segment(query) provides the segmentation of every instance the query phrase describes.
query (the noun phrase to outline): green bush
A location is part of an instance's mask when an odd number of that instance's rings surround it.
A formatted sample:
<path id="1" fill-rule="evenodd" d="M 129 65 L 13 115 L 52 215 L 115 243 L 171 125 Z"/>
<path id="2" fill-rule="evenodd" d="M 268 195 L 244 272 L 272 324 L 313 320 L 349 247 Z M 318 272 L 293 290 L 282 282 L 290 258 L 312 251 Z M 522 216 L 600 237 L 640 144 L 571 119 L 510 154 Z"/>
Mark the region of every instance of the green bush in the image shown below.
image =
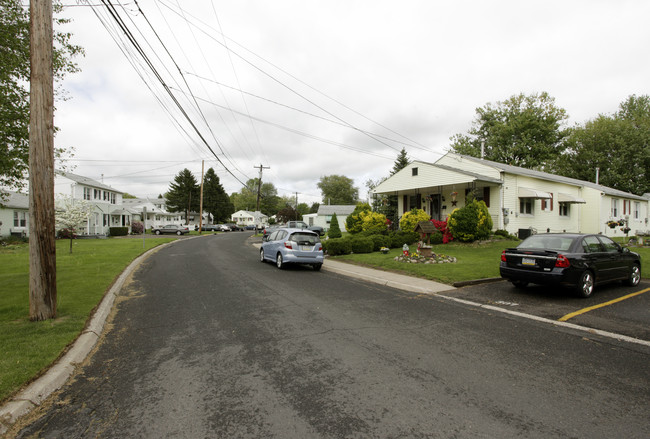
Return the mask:
<path id="1" fill-rule="evenodd" d="M 465 206 L 452 212 L 448 221 L 448 227 L 454 238 L 462 242 L 470 242 L 489 238 L 493 224 L 486 205 L 483 201 L 477 201 L 469 196 Z"/>
<path id="2" fill-rule="evenodd" d="M 124 236 L 128 235 L 128 227 L 110 227 L 109 235 L 112 236 Z"/>
<path id="3" fill-rule="evenodd" d="M 404 244 L 411 245 L 418 241 L 419 241 L 420 237 L 418 233 L 413 231 L 410 232 L 406 231 L 398 231 L 396 232 L 392 232 L 389 236 L 391 240 L 391 248 L 401 248 Z"/>
<path id="4" fill-rule="evenodd" d="M 355 237 L 350 240 L 351 248 L 352 252 L 356 254 L 367 253 L 373 253 L 374 244 L 372 239 L 368 237 Z"/>
<path id="5" fill-rule="evenodd" d="M 333 213 L 330 223 L 330 227 L 327 234 L 329 238 L 341 238 L 342 234 L 336 213 Z"/>
<path id="6" fill-rule="evenodd" d="M 511 234 L 508 231 L 500 229 L 494 232 L 495 237 L 503 237 L 503 239 L 512 240 L 516 240 L 519 238 Z"/>
<path id="7" fill-rule="evenodd" d="M 144 229 L 144 225 L 142 222 L 138 221 L 134 221 L 131 225 L 132 234 L 142 234 Z"/>
<path id="8" fill-rule="evenodd" d="M 324 250 L 326 250 L 328 255 L 334 256 L 339 255 L 348 254 L 352 252 L 351 244 L 349 239 L 339 238 L 334 238 L 323 241 Z"/>
<path id="9" fill-rule="evenodd" d="M 441 232 L 437 232 L 430 235 L 430 243 L 431 245 L 435 245 L 442 244 L 443 242 L 443 235 Z"/>
<path id="10" fill-rule="evenodd" d="M 369 232 L 381 232 L 387 230 L 386 216 L 377 212 L 366 211 L 359 213 L 359 217 L 362 222 L 362 230 Z"/>
<path id="11" fill-rule="evenodd" d="M 373 242 L 373 251 L 378 251 L 383 247 L 390 247 L 391 243 L 391 241 L 389 237 L 385 235 L 381 234 L 375 234 L 370 236 L 370 238 Z"/>
<path id="12" fill-rule="evenodd" d="M 363 229 L 363 218 L 359 215 L 363 212 L 370 212 L 372 209 L 370 205 L 366 203 L 358 203 L 354 210 L 351 214 L 347 216 L 346 221 L 346 231 L 352 234 L 360 233 Z"/>
<path id="13" fill-rule="evenodd" d="M 420 221 L 426 221 L 430 220 L 430 216 L 427 213 L 420 209 L 415 208 L 410 211 L 405 213 L 400 220 L 399 226 L 402 231 L 410 232 L 415 230 L 415 228 Z"/>

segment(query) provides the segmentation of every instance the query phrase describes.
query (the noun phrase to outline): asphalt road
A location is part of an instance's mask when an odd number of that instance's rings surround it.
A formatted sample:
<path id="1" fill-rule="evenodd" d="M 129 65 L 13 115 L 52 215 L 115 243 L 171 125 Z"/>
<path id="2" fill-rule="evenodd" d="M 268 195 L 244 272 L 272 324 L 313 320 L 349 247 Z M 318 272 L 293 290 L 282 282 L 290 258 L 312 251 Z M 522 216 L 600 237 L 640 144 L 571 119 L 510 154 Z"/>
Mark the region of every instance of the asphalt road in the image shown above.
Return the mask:
<path id="1" fill-rule="evenodd" d="M 96 350 L 70 384 L 52 398 L 48 406 L 35 412 L 31 424 L 15 435 L 19 437 L 60 438 L 91 437 L 266 438 L 421 437 L 650 438 L 650 348 L 423 295 L 415 295 L 305 267 L 282 270 L 259 262 L 257 250 L 245 242 L 250 233 L 232 233 L 178 241 L 149 257 L 123 289 L 112 323 Z"/>

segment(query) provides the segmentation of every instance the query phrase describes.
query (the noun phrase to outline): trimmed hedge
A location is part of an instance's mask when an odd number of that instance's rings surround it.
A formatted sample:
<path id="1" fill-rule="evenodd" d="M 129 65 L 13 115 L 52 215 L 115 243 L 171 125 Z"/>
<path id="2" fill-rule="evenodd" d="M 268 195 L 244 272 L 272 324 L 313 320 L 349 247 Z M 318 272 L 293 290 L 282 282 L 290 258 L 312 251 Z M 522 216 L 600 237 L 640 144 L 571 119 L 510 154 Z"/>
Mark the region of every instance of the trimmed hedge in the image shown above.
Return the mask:
<path id="1" fill-rule="evenodd" d="M 109 235 L 112 236 L 124 236 L 128 235 L 128 227 L 110 227 L 109 231 Z"/>
<path id="2" fill-rule="evenodd" d="M 369 253 L 373 252 L 374 244 L 372 239 L 368 237 L 357 237 L 350 239 L 352 252 L 357 254 L 364 253 Z"/>
<path id="3" fill-rule="evenodd" d="M 377 234 L 370 236 L 370 238 L 373 242 L 373 251 L 378 251 L 383 247 L 390 247 L 391 243 L 391 239 L 388 236 L 380 234 Z"/>
<path id="4" fill-rule="evenodd" d="M 334 238 L 324 241 L 323 242 L 323 246 L 329 255 L 333 256 L 352 253 L 351 244 L 349 239 L 339 238 Z"/>
<path id="5" fill-rule="evenodd" d="M 419 241 L 420 238 L 418 233 L 416 232 L 399 231 L 393 233 L 389 235 L 391 240 L 391 248 L 401 248 L 404 244 L 411 245 Z"/>

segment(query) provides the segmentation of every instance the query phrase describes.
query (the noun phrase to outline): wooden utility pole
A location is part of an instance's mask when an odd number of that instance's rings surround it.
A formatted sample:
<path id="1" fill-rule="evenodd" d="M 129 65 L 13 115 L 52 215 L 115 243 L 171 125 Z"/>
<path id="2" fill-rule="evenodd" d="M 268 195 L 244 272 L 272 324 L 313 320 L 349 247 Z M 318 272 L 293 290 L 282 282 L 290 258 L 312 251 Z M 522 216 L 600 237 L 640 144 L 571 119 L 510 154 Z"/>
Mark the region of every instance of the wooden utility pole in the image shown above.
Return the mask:
<path id="1" fill-rule="evenodd" d="M 203 202 L 203 196 L 204 174 L 204 160 L 202 160 L 202 169 L 201 178 L 200 195 L 199 224 L 199 234 L 203 233 L 202 232 L 202 224 Z"/>
<path id="2" fill-rule="evenodd" d="M 30 86 L 29 176 L 29 249 L 30 271 L 29 291 L 30 305 L 30 320 L 37 321 L 55 318 L 57 304 L 54 191 L 54 135 L 53 112 L 53 43 L 52 0 L 30 0 L 30 59 L 31 63 Z"/>
<path id="3" fill-rule="evenodd" d="M 262 182 L 262 175 L 263 169 L 270 169 L 270 167 L 265 167 L 261 164 L 258 166 L 260 167 L 254 166 L 255 169 L 259 168 L 259 172 L 258 187 L 257 196 L 256 211 L 260 211 L 261 188 Z"/>

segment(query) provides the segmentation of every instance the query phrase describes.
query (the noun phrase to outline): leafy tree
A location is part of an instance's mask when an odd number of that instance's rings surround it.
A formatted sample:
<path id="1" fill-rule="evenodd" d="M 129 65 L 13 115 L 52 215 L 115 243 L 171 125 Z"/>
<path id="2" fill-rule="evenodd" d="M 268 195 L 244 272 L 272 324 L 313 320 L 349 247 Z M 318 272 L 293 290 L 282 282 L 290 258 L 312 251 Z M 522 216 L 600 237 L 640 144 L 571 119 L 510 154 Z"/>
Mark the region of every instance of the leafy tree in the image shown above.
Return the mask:
<path id="1" fill-rule="evenodd" d="M 556 106 L 555 100 L 545 92 L 528 96 L 521 94 L 513 96 L 506 100 L 495 105 L 488 103 L 484 107 L 475 109 L 477 114 L 467 134 L 457 134 L 451 138 L 451 148 L 453 152 L 481 158 L 481 146 L 483 145 L 485 159 L 516 166 L 534 169 L 542 169 L 553 163 L 565 149 L 564 142 L 569 132 L 565 126 L 568 116 L 565 110 Z"/>
<path id="2" fill-rule="evenodd" d="M 57 230 L 66 230 L 65 234 L 69 237 L 70 241 L 69 253 L 72 253 L 73 241 L 76 231 L 79 227 L 83 227 L 84 223 L 87 221 L 93 210 L 93 206 L 88 202 L 84 200 L 74 200 L 71 196 L 66 196 L 56 201 L 55 221 Z"/>
<path id="3" fill-rule="evenodd" d="M 454 238 L 462 242 L 470 242 L 481 239 L 487 239 L 490 235 L 493 223 L 486 205 L 483 201 L 476 201 L 473 197 L 469 196 L 464 207 L 454 210 L 449 217 L 447 224 L 448 229 Z"/>
<path id="4" fill-rule="evenodd" d="M 320 205 L 321 204 L 316 202 L 312 204 L 309 210 L 309 213 L 317 213 L 319 209 Z"/>
<path id="5" fill-rule="evenodd" d="M 613 115 L 601 115 L 572 130 L 567 143 L 568 147 L 566 152 L 556 163 L 555 172 L 562 175 L 587 181 L 595 182 L 596 168 L 600 169 L 599 183 L 620 190 L 641 195 L 650 191 L 650 97 L 646 95 L 638 97 L 633 95 L 620 104 L 619 111 Z"/>
<path id="6" fill-rule="evenodd" d="M 285 223 L 289 221 L 293 221 L 298 220 L 299 216 L 298 212 L 292 207 L 291 206 L 287 206 L 281 210 L 276 214 L 277 220 L 281 223 Z"/>
<path id="7" fill-rule="evenodd" d="M 29 111 L 30 50 L 29 19 L 28 12 L 19 0 L 0 0 L 0 187 L 14 187 L 21 188 L 25 186 L 25 177 L 28 170 L 28 159 L 29 147 L 28 143 Z M 83 54 L 83 49 L 71 43 L 71 34 L 58 31 L 54 32 L 54 49 L 53 58 L 54 79 L 58 84 L 66 74 L 77 72 L 79 67 L 71 61 L 75 56 Z M 69 22 L 69 19 L 55 18 L 55 29 Z M 61 12 L 61 5 L 57 3 L 52 6 L 55 13 Z M 60 155 L 61 149 L 56 154 Z"/>
<path id="8" fill-rule="evenodd" d="M 122 196 L 123 198 L 124 199 L 133 199 L 138 198 L 135 196 L 130 194 L 125 192 L 125 194 L 124 192 Z"/>
<path id="9" fill-rule="evenodd" d="M 198 212 L 200 201 L 200 188 L 196 179 L 189 169 L 185 168 L 174 178 L 174 182 L 170 184 L 170 188 L 166 195 L 166 204 L 171 212 L 185 212 L 185 221 L 189 224 L 189 215 L 190 211 Z"/>
<path id="10" fill-rule="evenodd" d="M 360 233 L 363 229 L 363 219 L 359 216 L 363 212 L 369 212 L 372 210 L 370 205 L 366 203 L 358 203 L 354 210 L 351 214 L 347 216 L 346 221 L 346 228 L 347 232 L 352 233 Z"/>
<path id="11" fill-rule="evenodd" d="M 220 180 L 213 168 L 209 168 L 204 177 L 203 192 L 203 205 L 204 211 L 208 212 L 217 223 L 226 222 L 231 216 L 235 212 L 234 207 L 220 182 Z"/>
<path id="12" fill-rule="evenodd" d="M 333 213 L 332 217 L 330 221 L 330 227 L 328 231 L 328 237 L 331 238 L 341 238 L 342 236 L 342 232 L 341 232 L 338 220 L 336 213 Z"/>
<path id="13" fill-rule="evenodd" d="M 359 192 L 358 188 L 354 187 L 354 181 L 347 177 L 339 175 L 321 176 L 319 183 L 317 185 L 321 191 L 323 199 L 323 203 L 335 205 L 348 205 L 355 204 L 358 200 L 359 196 Z"/>
<path id="14" fill-rule="evenodd" d="M 406 167 L 410 162 L 410 161 L 407 155 L 405 148 L 402 148 L 402 149 L 398 155 L 395 162 L 390 174 L 391 176 L 398 172 L 402 169 Z"/>
<path id="15" fill-rule="evenodd" d="M 382 214 L 393 223 L 396 221 L 398 213 L 398 198 L 396 195 L 374 194 L 372 201 L 372 210 Z M 370 194 L 379 184 L 380 184 L 388 178 L 383 178 L 378 180 L 374 180 L 370 179 L 366 181 L 366 186 Z"/>
<path id="16" fill-rule="evenodd" d="M 415 208 L 410 211 L 405 213 L 402 217 L 399 224 L 402 231 L 413 232 L 415 228 L 420 221 L 426 221 L 430 220 L 430 216 L 424 211 L 421 209 Z"/>
<path id="17" fill-rule="evenodd" d="M 255 211 L 257 207 L 258 178 L 254 178 L 247 181 L 245 186 L 239 192 L 230 197 L 236 211 L 241 210 Z M 262 183 L 260 190 L 260 211 L 266 215 L 271 216 L 275 214 L 279 208 L 278 204 L 280 199 L 277 194 L 277 190 L 272 183 Z"/>
<path id="18" fill-rule="evenodd" d="M 310 209 L 308 204 L 306 203 L 299 203 L 296 208 L 296 209 L 301 216 L 305 214 L 306 214 L 310 213 Z"/>

